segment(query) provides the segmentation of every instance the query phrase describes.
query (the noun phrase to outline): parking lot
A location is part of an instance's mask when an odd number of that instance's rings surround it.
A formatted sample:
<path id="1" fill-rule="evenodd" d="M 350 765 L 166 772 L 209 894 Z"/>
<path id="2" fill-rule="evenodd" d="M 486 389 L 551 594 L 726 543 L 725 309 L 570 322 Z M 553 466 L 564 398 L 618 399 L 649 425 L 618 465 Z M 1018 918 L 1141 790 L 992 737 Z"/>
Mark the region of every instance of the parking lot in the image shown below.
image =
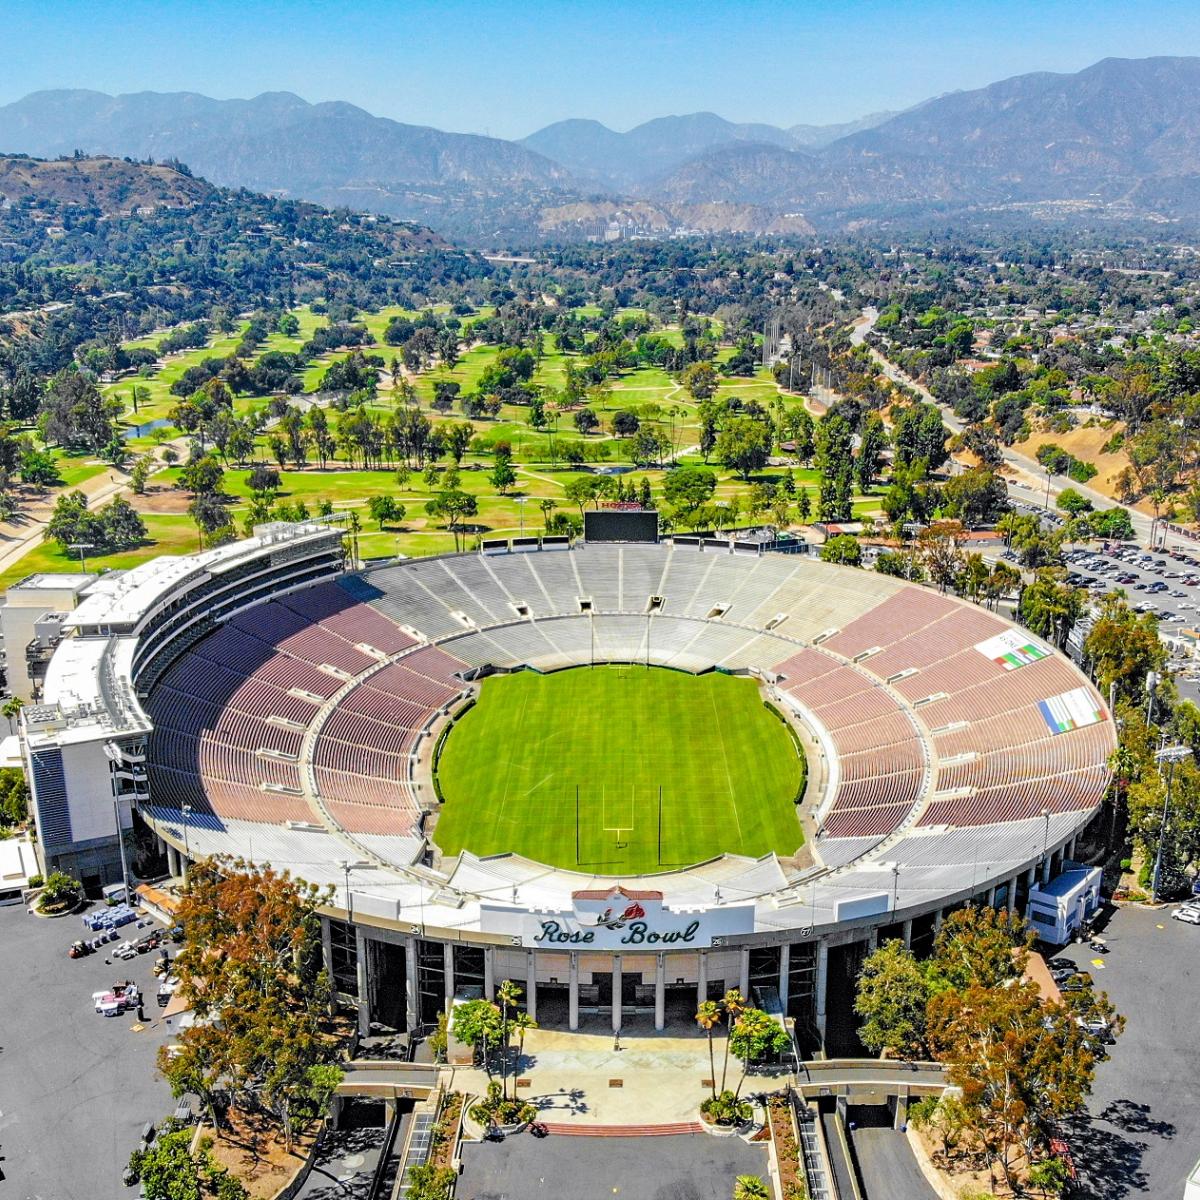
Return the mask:
<path id="1" fill-rule="evenodd" d="M 1182 1196 L 1186 1177 L 1200 1155 L 1200 1041 L 1196 1037 L 1192 1002 L 1200 975 L 1200 928 L 1170 918 L 1170 908 L 1155 910 L 1131 906 L 1114 910 L 1102 928 L 1110 951 L 1102 957 L 1081 945 L 1061 952 L 1092 974 L 1097 988 L 1105 990 L 1128 1023 L 1109 1059 L 1100 1063 L 1088 1117 L 1072 1123 L 1068 1136 L 1080 1177 L 1079 1195 L 1114 1200 L 1147 1195 L 1172 1200 Z"/>
<path id="2" fill-rule="evenodd" d="M 22 906 L 0 908 L 0 945 L 4 950 L 4 968 L 0 978 L 0 1150 L 7 1195 L 20 1200 L 94 1200 L 125 1195 L 120 1178 L 145 1123 L 168 1115 L 173 1106 L 169 1089 L 154 1068 L 157 1048 L 172 1038 L 174 1022 L 162 1018 L 154 999 L 153 954 L 106 964 L 104 952 L 73 961 L 67 955 L 68 946 L 85 933 L 77 916 L 48 920 L 29 915 Z M 135 1033 L 136 1012 L 106 1018 L 94 1013 L 92 994 L 128 978 L 149 995 L 144 1028 Z"/>

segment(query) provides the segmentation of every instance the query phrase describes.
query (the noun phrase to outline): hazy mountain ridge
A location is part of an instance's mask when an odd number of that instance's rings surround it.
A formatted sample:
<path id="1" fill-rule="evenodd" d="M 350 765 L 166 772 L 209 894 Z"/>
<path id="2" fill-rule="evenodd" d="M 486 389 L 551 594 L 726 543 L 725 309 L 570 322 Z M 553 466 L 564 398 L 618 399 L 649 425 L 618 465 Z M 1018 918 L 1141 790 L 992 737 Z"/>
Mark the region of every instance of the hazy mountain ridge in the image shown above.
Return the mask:
<path id="1" fill-rule="evenodd" d="M 797 125 L 787 129 L 764 123 L 733 123 L 709 111 L 649 120 L 622 134 L 593 120 L 573 119 L 556 122 L 520 140 L 521 144 L 562 165 L 577 178 L 618 190 L 645 185 L 706 154 L 741 144 L 770 145 L 785 149 L 814 148 L 887 119 L 893 114 L 879 113 L 854 121 L 830 126 Z"/>
<path id="2" fill-rule="evenodd" d="M 929 100 L 900 114 L 876 114 L 840 128 L 731 123 L 711 112 L 660 118 L 620 134 L 593 120 L 558 121 L 517 143 L 402 124 L 340 102 L 310 104 L 289 93 L 267 93 L 252 100 L 220 101 L 189 93 L 112 96 L 82 91 L 40 92 L 0 109 L 0 149 L 50 155 L 85 150 L 143 158 L 180 158 L 213 182 L 376 211 L 432 225 L 456 240 L 479 244 L 549 236 L 603 236 L 612 232 L 671 233 L 689 230 L 762 233 L 874 223 L 925 212 L 975 214 L 1050 204 L 1048 212 L 1200 219 L 1200 58 L 1107 59 L 1075 74 L 1033 73 Z"/>

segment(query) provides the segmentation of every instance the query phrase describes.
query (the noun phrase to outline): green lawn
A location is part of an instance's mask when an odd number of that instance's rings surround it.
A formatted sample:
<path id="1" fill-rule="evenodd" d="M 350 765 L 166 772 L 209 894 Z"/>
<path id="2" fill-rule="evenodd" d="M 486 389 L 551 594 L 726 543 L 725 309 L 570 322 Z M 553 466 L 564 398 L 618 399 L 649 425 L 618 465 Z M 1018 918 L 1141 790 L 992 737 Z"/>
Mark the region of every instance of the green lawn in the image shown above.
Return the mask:
<path id="1" fill-rule="evenodd" d="M 625 876 L 678 868 L 725 853 L 792 855 L 804 840 L 795 807 L 805 768 L 789 729 L 765 706 L 753 680 L 714 673 L 697 676 L 667 669 L 605 666 L 539 674 L 529 670 L 484 681 L 479 701 L 446 737 L 437 770 L 444 803 L 433 836 L 447 855 L 467 849 L 482 855 L 515 852 L 550 865 Z M 662 861 L 658 857 L 658 788 L 662 786 Z M 576 856 L 576 786 L 580 788 L 579 860 Z"/>

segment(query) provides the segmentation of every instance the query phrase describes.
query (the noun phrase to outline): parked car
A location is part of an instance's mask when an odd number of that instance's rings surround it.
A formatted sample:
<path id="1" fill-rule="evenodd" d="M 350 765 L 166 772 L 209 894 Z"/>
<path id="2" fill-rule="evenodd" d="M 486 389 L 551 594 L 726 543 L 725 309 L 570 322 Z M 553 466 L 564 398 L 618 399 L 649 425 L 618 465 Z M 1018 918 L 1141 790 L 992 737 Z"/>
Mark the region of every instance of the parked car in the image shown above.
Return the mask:
<path id="1" fill-rule="evenodd" d="M 1069 992 L 1076 991 L 1082 991 L 1090 988 L 1093 984 L 1092 976 L 1087 972 L 1076 972 L 1059 985 L 1061 990 Z"/>
<path id="2" fill-rule="evenodd" d="M 1200 908 L 1185 905 L 1177 908 L 1171 914 L 1173 919 L 1186 923 L 1196 925 L 1200 925 Z"/>

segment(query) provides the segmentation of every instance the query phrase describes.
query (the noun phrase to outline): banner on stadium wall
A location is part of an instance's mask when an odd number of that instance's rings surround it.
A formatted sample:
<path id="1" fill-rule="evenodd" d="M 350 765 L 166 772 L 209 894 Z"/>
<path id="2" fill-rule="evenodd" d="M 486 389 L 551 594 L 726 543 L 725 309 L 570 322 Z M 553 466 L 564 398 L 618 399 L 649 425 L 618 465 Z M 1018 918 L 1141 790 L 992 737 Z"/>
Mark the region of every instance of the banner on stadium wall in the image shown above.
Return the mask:
<path id="1" fill-rule="evenodd" d="M 1073 690 L 1038 702 L 1038 706 L 1045 722 L 1051 733 L 1058 734 L 1085 727 L 1104 721 L 1106 713 L 1097 696 L 1088 687 L 1081 687 Z"/>
<path id="2" fill-rule="evenodd" d="M 480 911 L 480 930 L 511 935 L 514 944 L 533 949 L 561 950 L 580 949 L 619 951 L 633 949 L 646 952 L 720 946 L 725 937 L 753 932 L 754 904 L 745 904 L 710 908 L 671 909 L 664 904 L 662 892 L 614 888 L 603 890 L 573 892 L 569 909 L 528 912 L 511 907 L 482 903 Z"/>
<path id="3" fill-rule="evenodd" d="M 1001 633 L 976 644 L 975 649 L 1005 670 L 1010 671 L 1048 657 L 1052 652 L 1027 634 L 1015 629 L 1006 629 Z"/>

